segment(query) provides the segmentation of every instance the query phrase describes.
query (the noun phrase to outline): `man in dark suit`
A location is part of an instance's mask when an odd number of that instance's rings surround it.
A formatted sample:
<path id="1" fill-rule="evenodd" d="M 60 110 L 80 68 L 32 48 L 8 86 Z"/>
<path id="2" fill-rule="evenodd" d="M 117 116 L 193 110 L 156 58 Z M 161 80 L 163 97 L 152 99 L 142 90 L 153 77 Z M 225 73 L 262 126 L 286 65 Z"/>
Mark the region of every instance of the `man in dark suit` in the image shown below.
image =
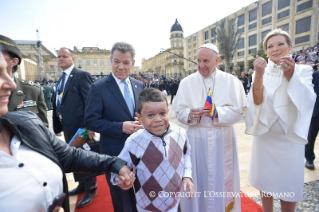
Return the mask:
<path id="1" fill-rule="evenodd" d="M 314 108 L 313 114 L 310 125 L 309 129 L 308 138 L 308 145 L 307 143 L 305 147 L 305 151 L 306 165 L 305 163 L 306 168 L 313 170 L 314 168 L 314 164 L 313 162 L 315 158 L 314 150 L 314 146 L 316 138 L 318 134 L 319 128 L 319 103 L 318 99 L 319 93 L 319 72 L 315 71 L 313 74 L 313 80 L 312 82 L 314 86 L 314 90 L 317 95 L 317 97 Z"/>
<path id="2" fill-rule="evenodd" d="M 144 88 L 144 83 L 129 76 L 130 72 L 134 66 L 135 51 L 132 45 L 122 42 L 118 42 L 113 45 L 111 52 L 112 73 L 105 78 L 93 84 L 90 88 L 85 115 L 85 126 L 91 130 L 100 133 L 100 150 L 102 154 L 107 154 L 113 156 L 118 156 L 124 146 L 125 141 L 130 135 L 138 130 L 143 128 L 138 121 L 135 121 L 135 112 L 137 112 L 137 102 L 139 94 Z M 137 211 L 136 206 L 136 202 L 133 189 L 126 191 L 124 191 L 113 185 L 110 181 L 110 175 L 106 175 L 106 178 L 109 185 L 112 198 L 113 206 L 115 212 L 126 212 Z"/>
<path id="3" fill-rule="evenodd" d="M 18 70 L 18 66 L 22 60 L 22 55 L 15 41 L 5 36 L 0 35 L 0 42 L 3 48 L 3 55 L 7 63 L 7 72 L 13 79 L 16 84 L 16 88 L 12 91 L 9 100 L 8 109 L 11 113 L 11 111 L 30 111 L 38 115 L 38 116 L 42 121 L 45 126 L 48 127 L 48 123 L 46 107 L 43 94 L 41 87 L 31 81 L 19 79 L 14 76 L 14 73 Z"/>
<path id="4" fill-rule="evenodd" d="M 53 128 L 56 135 L 61 137 L 61 131 L 64 131 L 64 138 L 68 144 L 76 132 L 80 128 L 84 128 L 84 120 L 85 106 L 88 95 L 89 88 L 93 82 L 91 75 L 88 72 L 75 68 L 74 63 L 74 58 L 71 50 L 66 48 L 61 48 L 58 53 L 58 65 L 63 71 L 62 76 L 59 81 L 53 101 Z M 97 194 L 96 189 L 97 188 L 96 181 L 96 177 L 92 177 L 85 180 L 80 180 L 78 187 L 69 192 L 70 195 L 75 195 L 85 191 L 85 194 L 82 199 L 78 202 L 77 207 L 83 207 L 90 203 Z M 95 133 L 89 130 L 88 135 L 88 139 L 91 140 Z"/>
<path id="5" fill-rule="evenodd" d="M 173 99 L 176 94 L 178 90 L 179 84 L 175 81 L 177 80 L 174 80 L 172 85 L 171 86 L 170 90 L 171 98 L 170 104 L 172 104 Z"/>

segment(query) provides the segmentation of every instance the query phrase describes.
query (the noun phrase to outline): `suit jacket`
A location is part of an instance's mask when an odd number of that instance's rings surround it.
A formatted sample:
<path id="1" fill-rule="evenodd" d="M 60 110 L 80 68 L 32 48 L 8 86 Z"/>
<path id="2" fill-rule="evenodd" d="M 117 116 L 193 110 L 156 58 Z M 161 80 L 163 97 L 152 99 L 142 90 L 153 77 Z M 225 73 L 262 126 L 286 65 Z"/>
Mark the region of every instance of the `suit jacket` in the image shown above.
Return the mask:
<path id="1" fill-rule="evenodd" d="M 319 71 L 315 71 L 312 76 L 313 78 L 312 82 L 314 86 L 314 91 L 316 94 L 317 95 L 316 100 L 314 107 L 313 113 L 313 117 L 317 116 L 319 113 L 319 103 L 318 99 L 319 91 Z"/>
<path id="2" fill-rule="evenodd" d="M 174 82 L 171 86 L 170 91 L 171 94 L 176 95 L 176 94 L 178 90 L 179 84 L 175 83 Z"/>
<path id="3" fill-rule="evenodd" d="M 122 132 L 123 122 L 128 121 L 134 121 L 134 119 L 131 115 L 124 98 L 117 83 L 112 74 L 110 74 L 105 78 L 94 83 L 90 88 L 85 114 L 85 127 L 90 130 L 100 133 L 100 150 L 102 154 L 106 153 L 113 156 L 117 156 L 123 148 L 126 140 L 130 135 Z M 135 104 L 135 112 L 137 112 L 137 103 L 139 94 L 144 88 L 144 83 L 133 78 L 129 77 L 132 87 Z"/>
<path id="4" fill-rule="evenodd" d="M 16 89 L 12 91 L 9 100 L 8 109 L 10 112 L 15 111 L 30 111 L 36 114 L 42 121 L 45 126 L 48 127 L 48 122 L 47 115 L 46 106 L 42 90 L 40 87 L 31 81 L 18 79 L 19 78 L 14 78 L 14 80 L 16 84 Z"/>
<path id="5" fill-rule="evenodd" d="M 58 116 L 56 114 L 56 94 L 54 94 L 53 103 L 53 128 L 55 133 L 59 133 L 59 132 L 63 131 L 63 128 L 69 133 L 69 135 L 73 136 L 79 128 L 84 128 L 84 117 L 86 101 L 88 96 L 88 92 L 90 87 L 93 82 L 92 76 L 88 72 L 78 69 L 74 67 L 70 74 L 70 75 L 65 85 L 63 96 L 61 103 L 61 110 L 63 127 Z M 60 77 L 59 84 L 60 84 L 61 79 Z"/>

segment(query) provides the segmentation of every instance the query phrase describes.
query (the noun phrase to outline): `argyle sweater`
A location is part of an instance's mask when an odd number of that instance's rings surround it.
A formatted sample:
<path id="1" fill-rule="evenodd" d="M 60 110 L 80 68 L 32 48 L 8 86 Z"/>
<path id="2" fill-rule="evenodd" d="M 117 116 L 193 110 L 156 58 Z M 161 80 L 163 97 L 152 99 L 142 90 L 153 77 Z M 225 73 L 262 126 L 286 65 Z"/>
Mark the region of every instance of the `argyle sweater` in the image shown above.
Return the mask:
<path id="1" fill-rule="evenodd" d="M 139 130 L 128 138 L 123 149 L 118 157 L 126 161 L 129 169 L 133 169 L 135 173 L 136 177 L 134 184 L 138 212 L 148 211 L 157 212 L 163 211 L 172 212 L 176 212 L 179 204 L 180 198 L 183 194 L 182 189 L 182 178 L 187 177 L 191 178 L 191 169 L 190 146 L 188 139 L 184 131 L 179 128 L 173 127 L 169 127 L 162 138 L 151 134 L 147 130 L 143 129 Z M 115 186 L 116 184 L 117 175 L 112 173 L 111 181 Z"/>

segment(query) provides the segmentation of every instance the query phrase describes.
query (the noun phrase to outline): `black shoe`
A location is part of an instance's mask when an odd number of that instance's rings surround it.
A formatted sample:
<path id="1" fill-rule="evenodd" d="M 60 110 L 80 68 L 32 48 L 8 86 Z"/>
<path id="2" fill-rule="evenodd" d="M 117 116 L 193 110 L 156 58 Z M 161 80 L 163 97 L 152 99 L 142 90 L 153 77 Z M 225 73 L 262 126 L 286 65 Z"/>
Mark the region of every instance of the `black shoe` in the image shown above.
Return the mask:
<path id="1" fill-rule="evenodd" d="M 76 188 L 70 191 L 69 192 L 70 197 L 71 196 L 79 194 L 85 191 L 85 189 L 83 185 L 78 185 Z"/>
<path id="2" fill-rule="evenodd" d="M 94 190 L 94 192 L 88 191 L 86 191 L 82 199 L 78 202 L 77 207 L 80 208 L 85 206 L 92 202 L 94 197 L 97 195 L 97 190 Z"/>
<path id="3" fill-rule="evenodd" d="M 305 167 L 311 170 L 314 170 L 314 166 L 313 161 L 306 161 Z"/>

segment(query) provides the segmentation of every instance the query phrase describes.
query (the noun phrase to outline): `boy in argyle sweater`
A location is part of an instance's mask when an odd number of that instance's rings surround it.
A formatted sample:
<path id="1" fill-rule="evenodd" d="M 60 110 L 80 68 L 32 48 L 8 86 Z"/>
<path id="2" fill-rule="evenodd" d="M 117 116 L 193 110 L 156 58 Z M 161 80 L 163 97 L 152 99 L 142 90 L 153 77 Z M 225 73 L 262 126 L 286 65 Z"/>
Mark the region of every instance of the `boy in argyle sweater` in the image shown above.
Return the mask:
<path id="1" fill-rule="evenodd" d="M 150 211 L 155 212 L 165 211 L 170 212 L 175 212 L 180 211 L 179 205 L 180 197 L 188 196 L 190 199 L 194 193 L 194 187 L 192 182 L 191 171 L 190 145 L 186 134 L 180 128 L 169 126 L 168 109 L 168 105 L 166 97 L 157 89 L 153 88 L 148 88 L 140 93 L 138 100 L 138 111 L 137 116 L 139 121 L 143 124 L 144 128 L 139 130 L 128 138 L 123 149 L 118 157 L 126 161 L 128 167 L 134 171 L 136 175 L 136 179 L 134 185 L 138 212 L 146 212 Z M 122 183 L 116 174 L 112 174 L 111 181 L 115 185 L 118 183 Z M 185 192 L 188 186 L 190 192 Z"/>

